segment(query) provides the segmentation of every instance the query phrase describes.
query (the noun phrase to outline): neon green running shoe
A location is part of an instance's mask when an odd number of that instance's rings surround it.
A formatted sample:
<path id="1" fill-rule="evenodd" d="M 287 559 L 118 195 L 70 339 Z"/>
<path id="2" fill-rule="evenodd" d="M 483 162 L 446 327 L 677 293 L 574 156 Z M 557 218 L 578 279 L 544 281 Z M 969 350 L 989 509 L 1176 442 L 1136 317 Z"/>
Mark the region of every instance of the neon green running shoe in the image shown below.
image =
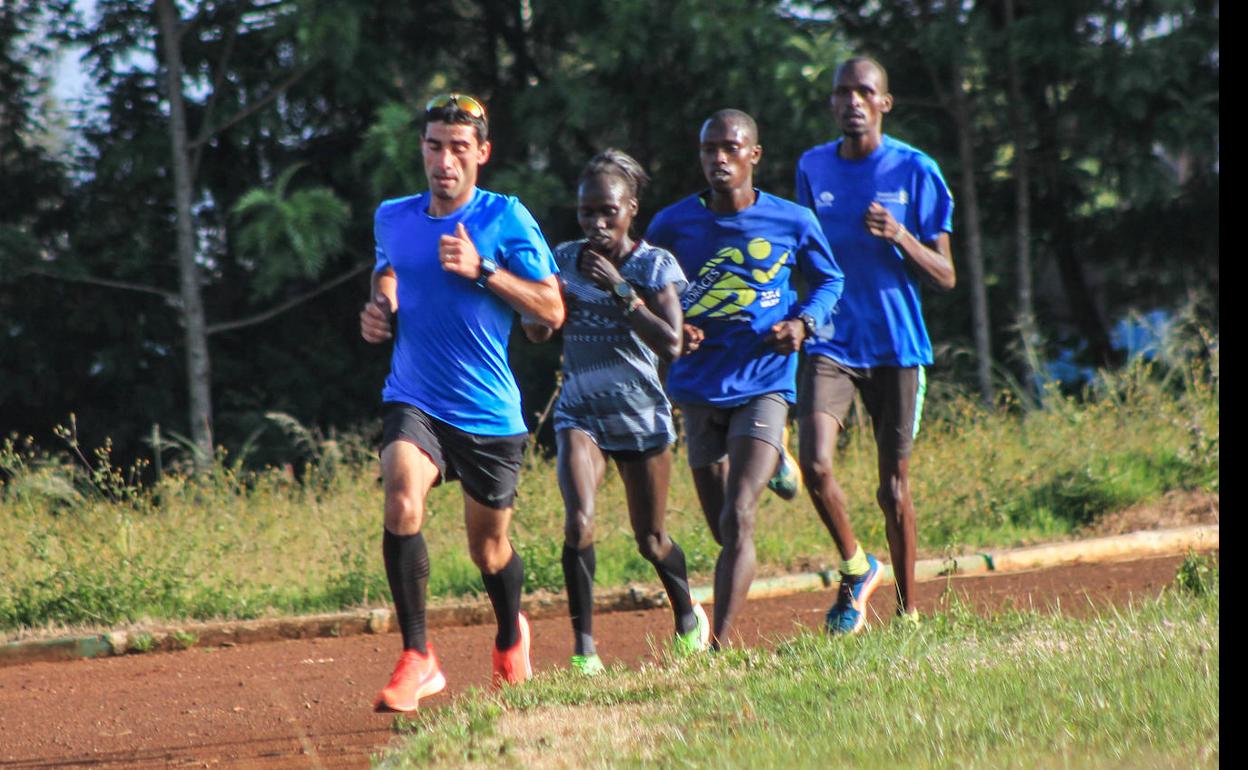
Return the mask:
<path id="1" fill-rule="evenodd" d="M 780 454 L 780 458 L 775 472 L 768 482 L 768 488 L 778 495 L 781 499 L 788 501 L 796 497 L 802 485 L 802 481 L 798 464 L 787 448 L 788 430 L 786 426 L 783 443 L 784 447 Z"/>
<path id="2" fill-rule="evenodd" d="M 571 656 L 570 663 L 571 668 L 581 674 L 587 676 L 596 676 L 604 671 L 605 667 L 600 658 L 597 654 L 581 655 L 575 654 Z"/>
<path id="3" fill-rule="evenodd" d="M 710 622 L 700 603 L 695 603 L 692 608 L 696 621 L 695 627 L 688 632 L 675 634 L 673 644 L 674 652 L 682 657 L 699 653 L 709 648 L 711 627 Z"/>
<path id="4" fill-rule="evenodd" d="M 918 630 L 922 625 L 922 619 L 917 609 L 910 612 L 898 612 L 895 621 L 901 627 L 910 630 Z"/>

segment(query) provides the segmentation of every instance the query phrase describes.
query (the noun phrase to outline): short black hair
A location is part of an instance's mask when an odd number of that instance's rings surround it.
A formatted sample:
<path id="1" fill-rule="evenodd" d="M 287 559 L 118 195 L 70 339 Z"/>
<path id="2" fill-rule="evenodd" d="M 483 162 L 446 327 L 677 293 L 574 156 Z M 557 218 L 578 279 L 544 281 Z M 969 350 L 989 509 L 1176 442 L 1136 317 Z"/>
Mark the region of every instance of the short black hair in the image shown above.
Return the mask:
<path id="1" fill-rule="evenodd" d="M 607 148 L 597 154 L 587 162 L 580 176 L 579 185 L 592 178 L 605 175 L 613 175 L 623 180 L 628 187 L 633 198 L 639 200 L 643 189 L 649 181 L 649 177 L 638 161 L 625 152 L 616 148 Z"/>
<path id="2" fill-rule="evenodd" d="M 882 91 L 885 94 L 889 93 L 889 80 L 886 68 L 877 60 L 869 56 L 863 55 L 855 55 L 839 64 L 836 68 L 833 74 L 833 78 L 834 84 L 839 75 L 840 71 L 844 68 L 859 64 L 866 64 L 876 69 L 880 76 Z"/>
<path id="3" fill-rule="evenodd" d="M 473 126 L 478 142 L 483 143 L 487 141 L 489 133 L 488 116 L 484 113 L 479 117 L 475 117 L 458 106 L 453 101 L 445 105 L 426 110 L 424 116 L 421 128 L 421 136 L 425 136 L 429 124 L 435 122 Z"/>
<path id="4" fill-rule="evenodd" d="M 740 125 L 745 128 L 754 145 L 759 143 L 759 133 L 757 124 L 754 118 L 744 111 L 733 108 L 727 108 L 715 111 L 703 124 L 703 129 L 710 123 L 718 123 L 726 126 L 736 124 Z"/>

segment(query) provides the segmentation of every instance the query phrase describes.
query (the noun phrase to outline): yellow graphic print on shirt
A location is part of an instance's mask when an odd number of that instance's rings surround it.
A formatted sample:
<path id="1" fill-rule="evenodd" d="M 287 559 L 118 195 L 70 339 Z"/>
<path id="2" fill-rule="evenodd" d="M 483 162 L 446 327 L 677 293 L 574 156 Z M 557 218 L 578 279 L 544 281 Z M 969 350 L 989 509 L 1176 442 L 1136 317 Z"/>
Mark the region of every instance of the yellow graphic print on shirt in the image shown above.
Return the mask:
<path id="1" fill-rule="evenodd" d="M 764 238 L 754 238 L 747 244 L 750 272 L 753 284 L 747 283 L 741 276 L 720 267 L 726 260 L 736 265 L 746 266 L 747 258 L 738 248 L 729 246 L 719 250 L 715 258 L 706 262 L 699 271 L 695 287 L 704 287 L 704 292 L 685 312 L 686 317 L 721 318 L 739 314 L 755 302 L 759 291 L 773 280 L 788 260 L 790 252 L 784 252 L 767 268 L 763 263 L 772 255 L 772 244 Z"/>

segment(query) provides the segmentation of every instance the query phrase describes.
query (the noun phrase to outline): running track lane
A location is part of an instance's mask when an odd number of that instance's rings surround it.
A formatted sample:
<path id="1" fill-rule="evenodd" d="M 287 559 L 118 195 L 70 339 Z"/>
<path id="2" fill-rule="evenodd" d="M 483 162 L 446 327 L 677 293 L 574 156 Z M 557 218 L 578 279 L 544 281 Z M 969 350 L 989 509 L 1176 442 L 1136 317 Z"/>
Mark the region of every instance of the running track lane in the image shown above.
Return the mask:
<path id="1" fill-rule="evenodd" d="M 392 716 L 372 713 L 370 703 L 388 677 L 401 645 L 397 634 L 292 641 L 0 668 L 0 769 L 193 767 L 278 769 L 297 768 L 367 768 L 370 756 L 393 739 Z M 1084 615 L 1096 607 L 1156 596 L 1173 579 L 1181 557 L 1160 558 L 920 582 L 919 609 L 931 613 L 948 583 L 979 612 L 1060 606 L 1064 612 Z M 430 636 L 448 677 L 448 691 L 425 702 L 435 708 L 471 686 L 487 686 L 494 627 L 433 628 Z M 672 632 L 671 610 L 661 609 L 595 616 L 595 637 L 605 663 L 637 664 Z M 818 628 L 835 591 L 829 590 L 749 601 L 739 624 L 744 643 L 757 644 L 792 634 L 796 626 Z M 538 672 L 566 665 L 571 643 L 568 620 L 559 618 L 534 621 L 533 663 Z M 883 586 L 871 600 L 872 623 L 891 616 L 895 604 L 891 587 Z"/>

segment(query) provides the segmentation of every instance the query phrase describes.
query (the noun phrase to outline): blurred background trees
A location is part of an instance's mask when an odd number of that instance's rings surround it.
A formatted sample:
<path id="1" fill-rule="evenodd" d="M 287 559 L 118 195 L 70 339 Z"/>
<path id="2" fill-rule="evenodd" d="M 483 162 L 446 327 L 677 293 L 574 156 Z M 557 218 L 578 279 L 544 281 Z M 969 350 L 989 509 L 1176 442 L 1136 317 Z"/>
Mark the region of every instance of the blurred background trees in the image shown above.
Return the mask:
<path id="1" fill-rule="evenodd" d="M 721 107 L 736 106 L 757 117 L 765 150 L 758 183 L 777 194 L 791 196 L 794 163 L 802 150 L 837 136 L 827 105 L 835 62 L 856 51 L 885 63 L 897 103 L 885 130 L 928 151 L 941 164 L 957 201 L 953 243 L 961 283 L 951 294 L 925 296 L 927 321 L 940 351 L 933 381 L 991 399 L 1008 388 L 1034 401 L 1045 380 L 1121 362 L 1126 350 L 1115 326 L 1129 314 L 1195 312 L 1216 328 L 1219 285 L 1219 5 L 1202 0 L 838 0 L 830 2 L 439 0 L 417 3 L 360 3 L 347 0 L 55 0 L 7 0 L 0 8 L 0 430 L 45 437 L 73 411 L 86 444 L 110 435 L 121 452 L 139 455 L 157 422 L 201 461 L 219 444 L 237 450 L 277 411 L 323 429 L 373 429 L 389 351 L 360 342 L 355 322 L 372 258 L 372 212 L 380 200 L 424 189 L 416 118 L 428 95 L 451 89 L 482 95 L 490 108 L 495 147 L 482 184 L 524 200 L 553 244 L 575 236 L 575 180 L 583 161 L 605 146 L 621 146 L 644 162 L 654 180 L 643 201 L 642 224 L 659 208 L 702 187 L 695 142 L 701 119 Z M 554 388 L 558 348 L 516 342 L 511 354 L 532 417 Z M 59 60 L 71 62 L 82 101 L 57 96 Z M 257 462 L 280 460 L 281 447 L 251 440 Z"/>

